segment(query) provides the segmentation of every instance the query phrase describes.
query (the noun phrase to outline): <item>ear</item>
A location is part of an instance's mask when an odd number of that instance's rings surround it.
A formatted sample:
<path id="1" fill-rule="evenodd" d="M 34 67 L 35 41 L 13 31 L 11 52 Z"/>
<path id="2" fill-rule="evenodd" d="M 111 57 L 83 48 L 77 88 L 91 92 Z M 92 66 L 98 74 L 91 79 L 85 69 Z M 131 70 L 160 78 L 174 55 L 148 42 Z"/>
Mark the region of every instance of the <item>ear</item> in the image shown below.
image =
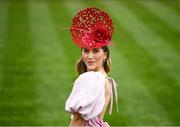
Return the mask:
<path id="1" fill-rule="evenodd" d="M 107 57 L 107 52 L 104 52 L 104 59 L 108 58 Z"/>

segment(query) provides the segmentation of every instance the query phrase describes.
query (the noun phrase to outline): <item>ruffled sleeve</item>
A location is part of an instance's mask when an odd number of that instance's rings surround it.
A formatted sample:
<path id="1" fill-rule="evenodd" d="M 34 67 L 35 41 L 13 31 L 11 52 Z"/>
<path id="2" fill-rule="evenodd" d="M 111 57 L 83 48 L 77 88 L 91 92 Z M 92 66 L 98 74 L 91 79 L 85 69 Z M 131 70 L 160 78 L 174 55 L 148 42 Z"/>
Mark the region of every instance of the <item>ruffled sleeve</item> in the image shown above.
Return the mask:
<path id="1" fill-rule="evenodd" d="M 104 88 L 105 82 L 105 77 L 101 74 L 98 72 L 87 72 L 82 74 L 75 80 L 73 88 L 71 92 L 71 93 L 66 102 L 65 110 L 71 113 L 76 112 L 80 113 L 82 117 L 86 120 L 90 119 L 97 116 L 102 112 L 105 102 L 105 86 Z"/>

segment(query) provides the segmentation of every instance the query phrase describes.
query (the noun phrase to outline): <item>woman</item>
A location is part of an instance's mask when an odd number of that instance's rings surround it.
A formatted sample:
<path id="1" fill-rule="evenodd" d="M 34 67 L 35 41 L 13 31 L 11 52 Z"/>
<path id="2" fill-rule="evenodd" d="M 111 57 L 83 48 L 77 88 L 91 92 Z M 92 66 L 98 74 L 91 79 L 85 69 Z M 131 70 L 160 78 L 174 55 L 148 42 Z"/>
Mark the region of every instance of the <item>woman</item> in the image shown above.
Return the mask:
<path id="1" fill-rule="evenodd" d="M 79 75 L 75 82 L 71 93 L 66 102 L 65 110 L 71 113 L 72 115 L 71 119 L 70 126 L 101 126 L 105 127 L 109 126 L 108 123 L 103 121 L 104 115 L 109 104 L 110 104 L 110 115 L 112 111 L 113 99 L 113 87 L 116 99 L 116 105 L 117 103 L 117 91 L 116 87 L 117 85 L 114 80 L 106 75 L 110 70 L 110 56 L 109 45 L 112 45 L 112 34 L 114 30 L 113 24 L 111 19 L 107 13 L 97 8 L 93 7 L 91 8 L 87 8 L 79 12 L 73 19 L 73 23 L 71 27 L 71 33 L 73 37 L 73 40 L 76 45 L 81 48 L 81 57 L 77 63 L 77 71 Z M 118 104 L 117 106 L 117 112 L 118 110 Z"/>

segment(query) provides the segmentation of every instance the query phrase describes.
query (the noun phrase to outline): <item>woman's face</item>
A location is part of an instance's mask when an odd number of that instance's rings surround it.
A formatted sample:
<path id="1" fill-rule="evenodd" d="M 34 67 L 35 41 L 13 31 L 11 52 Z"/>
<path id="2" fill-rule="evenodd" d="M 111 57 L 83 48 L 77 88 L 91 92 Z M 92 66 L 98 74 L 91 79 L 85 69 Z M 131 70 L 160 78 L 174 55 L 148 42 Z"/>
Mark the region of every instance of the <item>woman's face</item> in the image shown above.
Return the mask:
<path id="1" fill-rule="evenodd" d="M 90 49 L 83 48 L 82 51 L 82 58 L 87 68 L 87 71 L 100 71 L 98 70 L 103 69 L 103 60 L 106 59 L 106 54 L 103 50 L 102 48 L 98 48 Z"/>

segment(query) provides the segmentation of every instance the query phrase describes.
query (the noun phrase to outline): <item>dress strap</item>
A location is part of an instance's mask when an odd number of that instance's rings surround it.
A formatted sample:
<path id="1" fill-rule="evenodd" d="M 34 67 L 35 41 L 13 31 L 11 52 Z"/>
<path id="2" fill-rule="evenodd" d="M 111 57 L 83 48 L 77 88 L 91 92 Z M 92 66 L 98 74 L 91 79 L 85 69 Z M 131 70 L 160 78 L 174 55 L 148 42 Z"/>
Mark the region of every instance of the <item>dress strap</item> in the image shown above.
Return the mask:
<path id="1" fill-rule="evenodd" d="M 114 99 L 113 94 L 113 90 L 114 92 L 116 104 L 116 108 L 118 113 L 118 93 L 117 89 L 118 85 L 114 80 L 114 79 L 110 77 L 105 77 L 109 80 L 110 84 L 110 103 L 109 114 L 112 114 L 113 104 L 113 97 Z"/>

